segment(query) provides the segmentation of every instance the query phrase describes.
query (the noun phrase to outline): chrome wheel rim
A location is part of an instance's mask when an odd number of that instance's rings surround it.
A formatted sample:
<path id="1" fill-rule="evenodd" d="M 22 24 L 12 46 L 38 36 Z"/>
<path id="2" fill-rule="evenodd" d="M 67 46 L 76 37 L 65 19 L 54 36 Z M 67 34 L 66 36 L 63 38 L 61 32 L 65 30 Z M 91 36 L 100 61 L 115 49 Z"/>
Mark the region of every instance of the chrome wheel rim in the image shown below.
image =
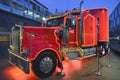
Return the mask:
<path id="1" fill-rule="evenodd" d="M 46 73 L 50 72 L 53 66 L 53 61 L 50 57 L 46 57 L 42 59 L 40 63 L 40 70 L 45 73 Z"/>

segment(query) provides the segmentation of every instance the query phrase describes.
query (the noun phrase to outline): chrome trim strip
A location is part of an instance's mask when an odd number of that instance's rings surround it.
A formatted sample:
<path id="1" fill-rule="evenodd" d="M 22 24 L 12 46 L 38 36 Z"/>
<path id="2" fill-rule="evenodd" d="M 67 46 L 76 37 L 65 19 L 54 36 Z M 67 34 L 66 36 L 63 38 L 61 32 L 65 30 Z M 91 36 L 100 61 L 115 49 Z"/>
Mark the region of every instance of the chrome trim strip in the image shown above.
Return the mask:
<path id="1" fill-rule="evenodd" d="M 31 62 L 30 61 L 26 59 L 19 55 L 16 55 L 19 53 L 15 53 L 11 51 L 13 50 L 8 49 L 9 54 L 11 54 L 25 61 Z"/>

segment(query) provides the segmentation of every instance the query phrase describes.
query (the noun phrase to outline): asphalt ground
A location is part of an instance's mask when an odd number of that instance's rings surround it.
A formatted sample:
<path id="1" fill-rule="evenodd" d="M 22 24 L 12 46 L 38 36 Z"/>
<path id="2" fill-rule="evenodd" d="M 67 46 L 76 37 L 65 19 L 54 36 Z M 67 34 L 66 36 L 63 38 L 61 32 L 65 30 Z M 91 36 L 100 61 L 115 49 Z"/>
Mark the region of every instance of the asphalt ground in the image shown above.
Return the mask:
<path id="1" fill-rule="evenodd" d="M 112 51 L 110 55 L 110 62 L 112 66 L 111 68 L 107 67 L 108 63 L 108 57 L 101 58 L 100 61 L 100 67 L 101 65 L 100 72 L 103 74 L 100 76 L 96 75 L 96 72 L 98 72 L 98 62 L 96 57 L 93 57 L 82 60 L 74 60 L 69 62 L 63 61 L 64 68 L 63 73 L 64 71 L 65 75 L 66 76 L 62 77 L 55 74 L 60 71 L 57 67 L 55 73 L 49 77 L 44 79 L 45 80 L 120 80 L 120 56 L 115 54 L 118 52 L 114 52 Z M 26 74 L 21 70 L 19 69 L 15 66 L 11 65 L 8 61 L 8 55 L 7 48 L 10 46 L 7 44 L 0 44 L 0 63 L 1 61 L 0 68 L 0 80 L 42 80 L 33 74 L 32 70 L 31 69 L 30 74 Z"/>
<path id="2" fill-rule="evenodd" d="M 111 42 L 110 40 L 110 45 L 112 50 L 118 55 L 120 56 L 120 40 L 112 40 Z"/>

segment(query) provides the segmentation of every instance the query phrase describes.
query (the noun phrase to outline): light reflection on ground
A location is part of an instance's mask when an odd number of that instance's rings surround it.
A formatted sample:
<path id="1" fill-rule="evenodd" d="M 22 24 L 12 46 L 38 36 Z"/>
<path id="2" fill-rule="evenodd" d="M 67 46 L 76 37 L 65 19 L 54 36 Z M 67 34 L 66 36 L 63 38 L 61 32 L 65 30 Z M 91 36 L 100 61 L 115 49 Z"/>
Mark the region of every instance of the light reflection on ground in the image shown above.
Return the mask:
<path id="1" fill-rule="evenodd" d="M 64 68 L 63 73 L 64 71 L 65 75 L 64 77 L 60 77 L 56 75 L 58 71 L 59 73 L 60 69 L 58 68 L 57 67 L 55 73 L 50 77 L 45 79 L 48 80 L 52 80 L 50 79 L 55 80 L 59 80 L 57 79 L 63 80 L 67 80 L 71 78 L 72 75 L 73 77 L 74 73 L 79 72 L 82 68 L 82 64 L 88 60 L 90 61 L 92 59 L 88 59 L 84 60 L 74 60 L 69 62 L 63 61 Z M 30 74 L 26 74 L 21 70 L 14 66 L 11 66 L 7 67 L 7 68 L 2 71 L 4 72 L 2 72 L 4 76 L 6 79 L 4 80 L 39 80 L 41 79 L 37 77 L 32 71 L 33 70 L 30 70 Z"/>
<path id="2" fill-rule="evenodd" d="M 18 68 L 14 66 L 9 66 L 11 67 L 7 67 L 3 72 L 3 76 L 4 74 L 6 79 L 7 78 L 6 80 L 34 80 L 32 79 L 36 80 L 39 80 L 39 78 L 35 76 L 33 72 L 31 70 L 30 74 L 26 74 L 21 70 Z"/>

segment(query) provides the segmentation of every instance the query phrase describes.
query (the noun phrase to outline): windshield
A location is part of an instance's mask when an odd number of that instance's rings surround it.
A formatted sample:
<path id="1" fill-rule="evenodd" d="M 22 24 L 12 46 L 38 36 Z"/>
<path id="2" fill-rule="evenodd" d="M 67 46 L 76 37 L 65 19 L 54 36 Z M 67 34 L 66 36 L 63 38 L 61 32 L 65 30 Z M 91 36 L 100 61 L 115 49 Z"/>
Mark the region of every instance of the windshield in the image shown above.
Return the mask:
<path id="1" fill-rule="evenodd" d="M 64 17 L 58 17 L 60 18 L 55 18 L 47 21 L 47 27 L 51 27 L 60 26 L 62 25 L 64 21 Z"/>

